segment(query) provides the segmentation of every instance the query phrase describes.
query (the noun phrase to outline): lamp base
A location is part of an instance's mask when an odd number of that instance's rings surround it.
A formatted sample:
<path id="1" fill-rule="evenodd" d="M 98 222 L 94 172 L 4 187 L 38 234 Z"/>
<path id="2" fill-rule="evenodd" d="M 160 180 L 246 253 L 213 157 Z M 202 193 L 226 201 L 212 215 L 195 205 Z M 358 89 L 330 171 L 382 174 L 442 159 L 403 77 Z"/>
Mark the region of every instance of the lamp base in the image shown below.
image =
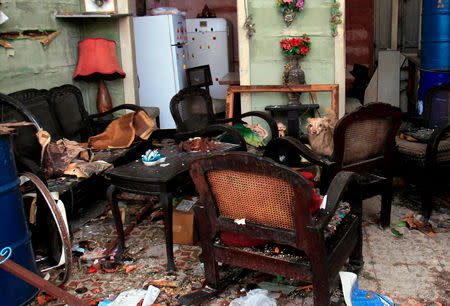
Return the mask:
<path id="1" fill-rule="evenodd" d="M 97 98 L 97 110 L 100 112 L 105 112 L 111 109 L 112 109 L 112 100 L 105 82 L 103 79 L 100 79 L 98 87 Z"/>

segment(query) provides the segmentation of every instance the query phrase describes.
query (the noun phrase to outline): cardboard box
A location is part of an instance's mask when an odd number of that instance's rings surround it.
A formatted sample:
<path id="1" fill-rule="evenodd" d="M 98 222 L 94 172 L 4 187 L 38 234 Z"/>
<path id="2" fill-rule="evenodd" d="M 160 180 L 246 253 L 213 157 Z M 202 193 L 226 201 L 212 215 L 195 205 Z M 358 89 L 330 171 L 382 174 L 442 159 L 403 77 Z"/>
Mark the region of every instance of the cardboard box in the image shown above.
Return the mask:
<path id="1" fill-rule="evenodd" d="M 195 224 L 194 215 L 193 209 L 181 201 L 173 211 L 173 243 L 189 245 L 194 245 L 198 240 L 198 236 Z M 176 208 L 183 208 L 181 210 Z M 186 208 L 190 208 L 187 211 Z"/>

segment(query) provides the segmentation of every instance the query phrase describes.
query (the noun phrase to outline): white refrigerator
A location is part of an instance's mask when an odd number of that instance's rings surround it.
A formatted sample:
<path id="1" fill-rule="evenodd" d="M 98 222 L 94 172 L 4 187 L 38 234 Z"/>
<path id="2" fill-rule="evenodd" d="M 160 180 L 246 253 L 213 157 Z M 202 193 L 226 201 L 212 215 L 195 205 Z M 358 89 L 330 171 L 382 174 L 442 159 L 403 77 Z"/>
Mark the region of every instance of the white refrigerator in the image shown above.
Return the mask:
<path id="1" fill-rule="evenodd" d="M 138 75 L 139 97 L 141 106 L 154 106 L 159 107 L 160 113 L 160 127 L 164 129 L 172 128 L 176 127 L 170 112 L 170 100 L 177 92 L 187 86 L 186 75 L 185 71 L 186 67 L 186 58 L 187 54 L 186 49 L 187 37 L 186 20 L 183 15 L 158 15 L 154 16 L 133 17 L 137 71 Z"/>
<path id="2" fill-rule="evenodd" d="M 226 19 L 222 18 L 195 18 L 193 19 L 187 19 L 188 53 L 188 68 L 204 65 L 209 65 L 212 77 L 213 85 L 209 87 L 210 94 L 213 99 L 226 99 L 226 94 L 227 86 L 217 84 L 220 79 L 229 72 L 230 62 L 230 33 Z"/>

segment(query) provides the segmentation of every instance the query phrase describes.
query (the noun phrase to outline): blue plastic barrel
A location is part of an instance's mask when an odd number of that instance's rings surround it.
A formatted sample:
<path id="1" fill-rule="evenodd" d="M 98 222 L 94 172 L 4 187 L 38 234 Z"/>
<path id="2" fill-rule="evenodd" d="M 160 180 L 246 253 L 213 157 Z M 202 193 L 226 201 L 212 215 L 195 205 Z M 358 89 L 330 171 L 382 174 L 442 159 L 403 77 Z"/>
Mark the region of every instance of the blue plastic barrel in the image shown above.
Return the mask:
<path id="1" fill-rule="evenodd" d="M 10 246 L 12 252 L 10 258 L 14 262 L 35 273 L 38 273 L 30 240 L 31 234 L 27 226 L 18 176 L 13 156 L 10 135 L 0 135 L 0 162 L 1 166 L 0 177 L 0 250 Z M 21 305 L 27 302 L 31 299 L 38 293 L 38 289 L 5 270 L 0 268 L 0 304 L 5 305 Z"/>
<path id="2" fill-rule="evenodd" d="M 422 30 L 421 43 L 422 47 L 421 54 L 421 68 L 427 70 L 450 70 L 450 57 L 449 53 L 450 47 L 450 4 L 448 0 L 428 0 L 423 1 L 422 16 Z"/>
<path id="3" fill-rule="evenodd" d="M 422 115 L 424 110 L 424 100 L 426 92 L 432 87 L 435 86 L 447 83 L 450 83 L 450 72 L 446 72 L 432 71 L 421 70 L 418 94 L 417 113 L 418 115 Z"/>

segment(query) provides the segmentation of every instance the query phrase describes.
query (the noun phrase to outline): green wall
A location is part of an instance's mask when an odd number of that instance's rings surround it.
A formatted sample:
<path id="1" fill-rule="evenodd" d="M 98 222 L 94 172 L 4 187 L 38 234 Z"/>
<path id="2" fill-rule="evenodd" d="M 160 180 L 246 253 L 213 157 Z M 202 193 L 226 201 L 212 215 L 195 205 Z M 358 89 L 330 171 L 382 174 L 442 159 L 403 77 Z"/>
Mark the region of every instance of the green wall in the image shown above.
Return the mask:
<path id="1" fill-rule="evenodd" d="M 16 91 L 29 88 L 47 89 L 69 83 L 74 84 L 82 90 L 86 107 L 91 114 L 97 112 L 95 104 L 97 87 L 95 83 L 89 84 L 82 81 L 73 81 L 72 77 L 75 71 L 78 57 L 78 41 L 88 37 L 103 37 L 116 40 L 118 55 L 120 56 L 118 24 L 116 17 L 108 20 L 92 19 L 79 19 L 55 18 L 56 13 L 80 13 L 82 0 L 2 0 L 3 4 L 1 9 L 9 18 L 6 22 L 0 25 L 0 33 L 12 31 L 18 31 L 42 29 L 51 29 L 63 31 L 45 49 L 38 40 L 23 39 L 10 41 L 14 48 L 10 50 L 0 47 L 0 92 L 7 94 Z M 124 103 L 123 80 L 106 81 L 115 106 Z"/>
<path id="2" fill-rule="evenodd" d="M 332 1 L 304 0 L 304 10 L 297 14 L 296 18 L 289 27 L 285 24 L 282 13 L 274 0 L 248 0 L 248 13 L 253 16 L 253 20 L 256 25 L 256 34 L 249 40 L 250 50 L 250 76 L 252 85 L 282 85 L 282 74 L 287 60 L 282 54 L 279 40 L 289 36 L 299 36 L 305 33 L 311 36 L 311 51 L 299 61 L 305 73 L 307 84 L 329 84 L 334 83 L 334 39 L 331 35 L 330 24 L 330 9 Z M 252 110 L 263 110 L 266 105 L 287 104 L 287 95 L 280 93 L 261 93 L 252 95 Z M 327 93 L 318 93 L 318 103 L 322 106 L 331 107 L 331 95 Z M 309 94 L 302 94 L 301 101 L 305 104 L 310 103 Z M 281 117 L 277 119 L 283 121 Z"/>

